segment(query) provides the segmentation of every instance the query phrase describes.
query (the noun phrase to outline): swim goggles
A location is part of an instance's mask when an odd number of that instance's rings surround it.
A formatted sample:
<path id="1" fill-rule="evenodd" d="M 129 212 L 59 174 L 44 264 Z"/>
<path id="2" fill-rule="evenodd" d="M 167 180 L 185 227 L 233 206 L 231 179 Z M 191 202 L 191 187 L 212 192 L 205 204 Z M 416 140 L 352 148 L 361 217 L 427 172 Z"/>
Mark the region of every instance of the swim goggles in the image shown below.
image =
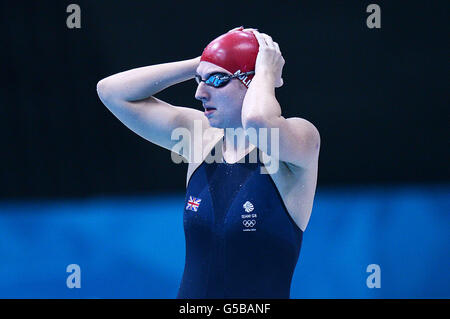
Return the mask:
<path id="1" fill-rule="evenodd" d="M 214 73 L 209 76 L 207 80 L 203 80 L 200 75 L 195 75 L 195 79 L 198 84 L 202 83 L 200 82 L 205 82 L 206 85 L 211 86 L 217 88 L 222 87 L 229 83 L 231 79 L 238 78 L 243 78 L 247 76 L 255 73 L 255 71 L 248 71 L 250 72 L 241 73 L 233 75 L 228 75 L 224 73 Z"/>

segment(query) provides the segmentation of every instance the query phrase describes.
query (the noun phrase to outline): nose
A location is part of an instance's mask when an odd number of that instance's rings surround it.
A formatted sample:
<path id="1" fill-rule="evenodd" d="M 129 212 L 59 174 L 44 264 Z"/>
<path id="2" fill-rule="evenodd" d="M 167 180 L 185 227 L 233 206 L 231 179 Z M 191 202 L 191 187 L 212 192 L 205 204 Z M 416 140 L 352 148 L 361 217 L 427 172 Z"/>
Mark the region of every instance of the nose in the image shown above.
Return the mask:
<path id="1" fill-rule="evenodd" d="M 195 98 L 203 102 L 208 100 L 210 96 L 208 90 L 207 85 L 203 82 L 201 82 L 198 86 L 195 94 Z"/>

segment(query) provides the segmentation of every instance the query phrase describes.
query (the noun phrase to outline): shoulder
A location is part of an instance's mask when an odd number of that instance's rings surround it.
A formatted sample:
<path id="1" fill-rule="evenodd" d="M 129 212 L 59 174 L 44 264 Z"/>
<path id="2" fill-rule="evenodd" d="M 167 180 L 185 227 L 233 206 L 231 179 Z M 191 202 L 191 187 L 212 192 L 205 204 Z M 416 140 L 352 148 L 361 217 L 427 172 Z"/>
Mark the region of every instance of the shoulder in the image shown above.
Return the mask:
<path id="1" fill-rule="evenodd" d="M 277 129 L 276 134 L 271 136 L 272 138 L 270 150 L 267 146 L 268 151 L 278 157 L 280 161 L 290 163 L 289 167 L 295 168 L 295 166 L 305 168 L 314 165 L 314 161 L 317 160 L 320 149 L 320 135 L 317 128 L 312 123 L 305 119 L 296 117 L 290 118 L 284 118 L 280 117 L 272 122 L 272 127 Z M 274 136 L 277 143 L 272 144 Z"/>
<path id="2" fill-rule="evenodd" d="M 301 131 L 306 139 L 320 144 L 320 135 L 319 131 L 315 125 L 309 121 L 303 118 L 295 117 L 291 117 L 293 118 L 288 118 L 287 117 L 286 122 L 292 129 Z"/>

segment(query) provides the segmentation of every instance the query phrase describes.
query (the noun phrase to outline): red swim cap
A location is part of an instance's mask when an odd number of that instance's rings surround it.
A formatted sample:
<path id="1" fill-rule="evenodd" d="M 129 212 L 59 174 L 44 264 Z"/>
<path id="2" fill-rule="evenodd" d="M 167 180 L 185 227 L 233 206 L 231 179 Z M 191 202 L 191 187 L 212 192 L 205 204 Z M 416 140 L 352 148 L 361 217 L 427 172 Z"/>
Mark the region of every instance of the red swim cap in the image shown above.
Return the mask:
<path id="1" fill-rule="evenodd" d="M 204 61 L 212 63 L 227 70 L 232 74 L 243 73 L 255 70 L 255 65 L 256 59 L 259 49 L 259 44 L 256 38 L 252 32 L 244 31 L 242 27 L 237 30 L 231 31 L 220 36 L 207 45 L 202 54 L 200 61 Z M 249 85 L 254 74 L 238 79 L 248 88 Z"/>

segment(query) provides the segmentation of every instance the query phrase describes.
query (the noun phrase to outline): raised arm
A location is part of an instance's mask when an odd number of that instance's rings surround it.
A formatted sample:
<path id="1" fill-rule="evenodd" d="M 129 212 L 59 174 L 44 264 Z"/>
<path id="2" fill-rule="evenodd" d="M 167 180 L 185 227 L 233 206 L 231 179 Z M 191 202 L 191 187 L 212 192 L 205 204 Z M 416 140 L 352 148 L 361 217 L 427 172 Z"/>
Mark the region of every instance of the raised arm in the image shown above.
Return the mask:
<path id="1" fill-rule="evenodd" d="M 314 125 L 308 121 L 297 117 L 285 119 L 281 114 L 281 108 L 275 96 L 275 88 L 283 86 L 282 73 L 282 69 L 285 62 L 277 43 L 273 41 L 271 37 L 266 34 L 262 34 L 255 30 L 252 30 L 259 43 L 259 50 L 255 67 L 255 75 L 245 96 L 242 109 L 242 122 L 245 130 L 252 128 L 259 132 L 259 129 L 264 128 L 269 129 L 268 136 L 270 140 L 272 138 L 271 129 L 278 129 L 279 139 L 259 146 L 262 151 L 277 158 L 293 167 L 307 168 L 310 167 L 316 167 L 320 149 L 320 134 Z M 273 142 L 278 142 L 278 154 L 273 153 L 271 147 Z"/>
<path id="2" fill-rule="evenodd" d="M 120 121 L 137 134 L 151 142 L 170 150 L 177 141 L 171 141 L 171 132 L 178 127 L 185 127 L 192 132 L 194 120 L 201 120 L 204 129 L 210 126 L 203 113 L 192 108 L 172 105 L 154 97 L 153 95 L 173 85 L 193 78 L 201 57 L 197 58 L 181 61 L 148 66 L 134 69 L 112 75 L 98 82 L 97 91 L 102 102 Z"/>

